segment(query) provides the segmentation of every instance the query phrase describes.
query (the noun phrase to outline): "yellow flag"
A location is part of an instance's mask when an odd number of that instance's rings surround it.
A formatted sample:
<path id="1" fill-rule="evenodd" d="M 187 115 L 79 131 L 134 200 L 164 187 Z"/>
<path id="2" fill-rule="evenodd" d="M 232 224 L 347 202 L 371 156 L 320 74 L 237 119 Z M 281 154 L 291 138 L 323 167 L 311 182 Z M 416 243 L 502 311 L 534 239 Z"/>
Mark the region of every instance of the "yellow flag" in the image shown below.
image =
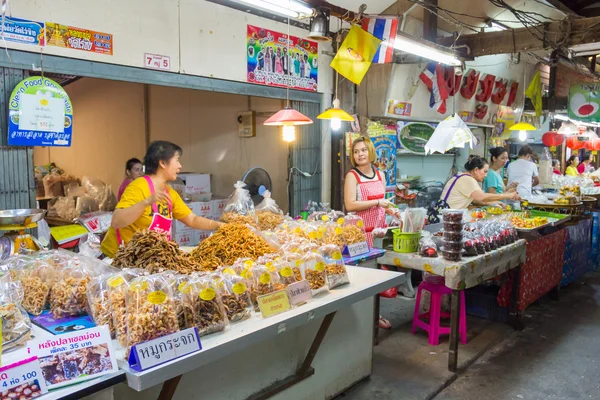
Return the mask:
<path id="1" fill-rule="evenodd" d="M 356 84 L 360 84 L 368 70 L 381 42 L 382 41 L 362 29 L 357 25 L 353 25 L 330 65 L 333 68 L 340 74 Z"/>
<path id="2" fill-rule="evenodd" d="M 530 99 L 534 105 L 536 116 L 538 117 L 542 115 L 542 88 L 540 76 L 540 71 L 538 70 L 534 76 L 525 93 L 526 97 Z"/>

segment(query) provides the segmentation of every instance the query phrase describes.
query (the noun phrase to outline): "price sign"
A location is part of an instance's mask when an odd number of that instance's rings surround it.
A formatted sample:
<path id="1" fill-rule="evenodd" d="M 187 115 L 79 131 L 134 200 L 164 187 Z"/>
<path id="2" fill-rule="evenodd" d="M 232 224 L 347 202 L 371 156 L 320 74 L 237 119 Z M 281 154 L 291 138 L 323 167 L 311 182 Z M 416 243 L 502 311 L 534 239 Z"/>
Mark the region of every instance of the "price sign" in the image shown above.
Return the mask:
<path id="1" fill-rule="evenodd" d="M 128 360 L 130 368 L 137 371 L 142 371 L 200 350 L 202 349 L 197 329 L 194 327 L 142 343 L 133 346 Z"/>
<path id="2" fill-rule="evenodd" d="M 145 53 L 145 67 L 148 68 L 167 71 L 170 71 L 171 69 L 170 57 L 147 53 Z"/>
<path id="3" fill-rule="evenodd" d="M 291 308 L 290 301 L 287 294 L 286 290 L 281 290 L 266 295 L 260 296 L 257 299 L 259 306 L 261 312 L 264 318 L 272 316 L 288 310 Z"/>
<path id="4" fill-rule="evenodd" d="M 347 246 L 347 250 L 349 257 L 353 257 L 364 254 L 369 252 L 369 247 L 367 242 L 358 242 L 360 243 L 351 244 Z"/>
<path id="5" fill-rule="evenodd" d="M 14 399 L 30 399 L 38 397 L 48 392 L 38 361 L 37 357 L 32 357 L 0 368 L 0 397 Z"/>
<path id="6" fill-rule="evenodd" d="M 307 302 L 312 299 L 312 295 L 309 283 L 305 280 L 288 285 L 286 289 L 290 302 L 292 306 L 296 306 Z"/>
<path id="7" fill-rule="evenodd" d="M 43 373 L 38 379 L 45 380 L 45 384 L 50 388 L 55 388 L 73 384 L 117 371 L 118 367 L 108 327 L 105 325 L 98 327 L 79 331 L 49 338 L 40 338 L 29 342 L 29 353 L 37 356 L 40 367 Z"/>

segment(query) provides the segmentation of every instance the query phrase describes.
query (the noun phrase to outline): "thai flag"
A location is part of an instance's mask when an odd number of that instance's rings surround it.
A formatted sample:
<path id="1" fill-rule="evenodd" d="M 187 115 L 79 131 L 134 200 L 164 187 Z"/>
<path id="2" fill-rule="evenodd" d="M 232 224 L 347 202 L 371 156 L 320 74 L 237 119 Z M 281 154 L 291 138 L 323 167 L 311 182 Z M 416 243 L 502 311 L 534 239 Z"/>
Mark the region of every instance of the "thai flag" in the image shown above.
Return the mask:
<path id="1" fill-rule="evenodd" d="M 393 59 L 394 44 L 398 26 L 398 18 L 364 18 L 362 22 L 362 28 L 382 41 L 372 61 L 374 63 L 391 63 Z"/>
<path id="2" fill-rule="evenodd" d="M 429 62 L 424 71 L 420 74 L 420 78 L 428 88 L 430 92 L 430 107 L 435 109 L 442 114 L 446 113 L 446 100 L 448 97 L 447 85 L 444 79 L 443 69 L 440 63 L 434 62 Z"/>

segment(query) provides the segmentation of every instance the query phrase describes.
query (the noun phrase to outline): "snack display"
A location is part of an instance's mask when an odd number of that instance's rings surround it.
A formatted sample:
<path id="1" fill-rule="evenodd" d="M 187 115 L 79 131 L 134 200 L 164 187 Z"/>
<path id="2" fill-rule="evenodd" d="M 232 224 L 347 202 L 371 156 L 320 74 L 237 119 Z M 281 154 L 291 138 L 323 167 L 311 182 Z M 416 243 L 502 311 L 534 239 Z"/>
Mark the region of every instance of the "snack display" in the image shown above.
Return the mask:
<path id="1" fill-rule="evenodd" d="M 176 311 L 172 293 L 168 282 L 163 275 L 151 275 L 136 278 L 131 281 L 127 289 L 126 296 L 127 322 L 127 345 L 128 349 L 134 345 L 176 332 L 179 330 Z"/>
<path id="2" fill-rule="evenodd" d="M 226 274 L 224 278 L 224 283 L 225 283 L 222 296 L 223 305 L 226 311 L 227 317 L 230 322 L 236 322 L 250 318 L 252 311 L 252 306 L 247 287 L 243 278 L 237 275 Z"/>
<path id="3" fill-rule="evenodd" d="M 254 306 L 255 311 L 259 312 L 258 297 L 281 290 L 285 289 L 286 285 L 282 284 L 279 280 L 277 273 L 271 273 L 268 267 L 261 265 L 255 265 L 246 271 L 246 272 L 244 277 L 248 286 L 251 301 Z"/>
<path id="4" fill-rule="evenodd" d="M 444 239 L 443 244 L 443 250 L 451 251 L 454 252 L 458 252 L 462 251 L 463 245 L 462 241 L 445 241 Z"/>
<path id="5" fill-rule="evenodd" d="M 544 217 L 526 218 L 516 216 L 511 219 L 512 224 L 517 228 L 532 229 L 544 225 L 548 223 L 548 219 Z"/>
<path id="6" fill-rule="evenodd" d="M 443 239 L 444 241 L 457 242 L 462 240 L 463 239 L 463 235 L 462 231 L 458 232 L 454 231 L 444 231 L 443 234 Z"/>
<path id="7" fill-rule="evenodd" d="M 56 278 L 56 269 L 40 258 L 35 258 L 28 256 L 15 256 L 2 265 L 7 268 L 12 278 L 16 281 L 21 282 L 24 292 L 23 298 L 21 305 L 26 311 L 34 315 L 40 315 L 42 312 L 47 302 L 51 286 L 54 282 Z"/>
<path id="8" fill-rule="evenodd" d="M 167 239 L 167 236 L 153 231 L 141 231 L 134 234 L 131 240 L 125 245 L 119 248 L 113 261 L 112 265 L 119 268 L 144 268 L 151 273 L 156 273 L 168 270 L 176 271 L 183 274 L 189 274 L 202 269 L 200 265 L 196 263 L 180 250 L 178 244 Z"/>
<path id="9" fill-rule="evenodd" d="M 258 225 L 259 229 L 264 230 L 270 230 L 274 229 L 284 221 L 283 213 L 279 207 L 276 203 L 271 197 L 271 193 L 268 190 L 263 193 L 264 200 L 258 205 L 257 205 L 255 210 L 258 221 Z"/>
<path id="10" fill-rule="evenodd" d="M 449 261 L 459 261 L 462 259 L 461 254 L 461 252 L 457 252 L 442 250 L 442 252 L 443 258 Z"/>
<path id="11" fill-rule="evenodd" d="M 325 245 L 319 248 L 319 253 L 324 259 L 326 266 L 326 273 L 328 288 L 330 289 L 350 283 L 346 268 L 344 264 L 340 248 L 334 245 Z"/>
<path id="12" fill-rule="evenodd" d="M 344 218 L 340 218 L 337 222 L 338 224 L 343 223 L 343 230 L 342 234 L 345 242 L 348 245 L 367 241 L 366 234 L 364 228 L 364 224 L 363 220 L 358 216 L 353 214 L 349 214 Z"/>
<path id="13" fill-rule="evenodd" d="M 108 288 L 107 279 L 109 277 L 100 276 L 92 279 L 87 286 L 87 300 L 89 309 L 88 313 L 97 326 L 106 325 L 109 327 L 111 337 L 115 338 L 115 329 L 111 312 Z"/>
<path id="14" fill-rule="evenodd" d="M 58 273 L 59 278 L 57 282 L 52 286 L 50 296 L 50 310 L 56 318 L 60 318 L 84 314 L 87 310 L 87 304 L 86 287 L 90 279 L 90 272 L 84 264 L 78 258 L 74 258 L 71 263 Z"/>
<path id="15" fill-rule="evenodd" d="M 446 222 L 461 223 L 463 222 L 464 210 L 456 209 L 445 209 L 441 211 L 441 212 L 443 216 L 443 220 L 446 224 Z"/>
<path id="16" fill-rule="evenodd" d="M 256 261 L 260 256 L 274 252 L 274 250 L 265 240 L 251 230 L 248 226 L 241 224 L 227 224 L 222 226 L 209 238 L 201 242 L 197 248 L 193 250 L 190 256 L 192 260 L 200 265 L 203 269 L 214 270 L 221 265 L 231 265 L 240 258 L 249 258 Z"/>
<path id="17" fill-rule="evenodd" d="M 287 261 L 281 260 L 282 261 L 276 262 L 275 267 L 279 277 L 280 282 L 286 286 L 298 282 L 302 279 L 300 270 L 297 266 L 292 266 L 292 263 Z"/>
<path id="18" fill-rule="evenodd" d="M 228 324 L 228 320 L 222 300 L 221 290 L 215 282 L 208 276 L 194 276 L 187 284 L 183 292 L 183 302 L 186 326 L 191 327 L 196 326 L 200 336 L 224 330 Z"/>
<path id="19" fill-rule="evenodd" d="M 24 345 L 30 339 L 31 323 L 26 312 L 19 307 L 23 298 L 23 290 L 20 283 L 12 280 L 9 274 L 0 277 L 0 315 L 2 327 L 2 353 L 20 345 Z"/>
<path id="20" fill-rule="evenodd" d="M 224 208 L 223 213 L 221 217 L 221 221 L 227 223 L 245 224 L 256 225 L 257 221 L 254 205 L 249 193 L 244 182 L 238 181 L 234 186 L 235 189 L 228 199 L 228 201 Z"/>
<path id="21" fill-rule="evenodd" d="M 327 278 L 326 265 L 324 257 L 318 253 L 306 252 L 302 258 L 301 270 L 305 279 L 307 280 L 310 286 L 313 296 L 322 293 L 327 292 Z"/>
<path id="22" fill-rule="evenodd" d="M 112 315 L 116 338 L 119 344 L 124 347 L 127 345 L 127 317 L 126 296 L 130 280 L 144 275 L 145 270 L 139 269 L 125 269 L 106 278 L 106 281 L 110 307 Z"/>
<path id="23" fill-rule="evenodd" d="M 456 222 L 444 222 L 443 224 L 444 228 L 444 232 L 450 232 L 461 233 L 464 225 L 462 222 L 454 223 Z"/>

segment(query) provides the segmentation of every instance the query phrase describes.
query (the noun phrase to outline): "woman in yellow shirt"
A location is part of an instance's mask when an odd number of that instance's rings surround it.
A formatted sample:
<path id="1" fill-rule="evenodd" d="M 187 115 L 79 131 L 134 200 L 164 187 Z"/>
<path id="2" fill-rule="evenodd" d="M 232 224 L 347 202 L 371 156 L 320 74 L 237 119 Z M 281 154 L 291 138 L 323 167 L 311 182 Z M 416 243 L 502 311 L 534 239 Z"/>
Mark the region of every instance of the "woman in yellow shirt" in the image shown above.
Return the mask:
<path id="1" fill-rule="evenodd" d="M 579 157 L 574 155 L 573 155 L 571 156 L 570 156 L 566 163 L 565 175 L 570 176 L 576 177 L 579 176 L 579 172 L 578 172 L 577 168 L 579 164 Z"/>
<path id="2" fill-rule="evenodd" d="M 195 215 L 182 200 L 178 193 L 167 185 L 167 181 L 174 181 L 181 169 L 180 157 L 182 153 L 182 149 L 174 143 L 163 141 L 157 141 L 152 143 L 148 149 L 144 159 L 146 176 L 138 178 L 128 185 L 116 207 L 112 218 L 111 227 L 101 245 L 101 250 L 107 257 L 114 258 L 120 244 L 126 244 L 136 232 L 147 229 L 164 233 L 170 236 L 173 218 L 192 228 L 202 230 L 214 230 L 223 224 Z"/>

